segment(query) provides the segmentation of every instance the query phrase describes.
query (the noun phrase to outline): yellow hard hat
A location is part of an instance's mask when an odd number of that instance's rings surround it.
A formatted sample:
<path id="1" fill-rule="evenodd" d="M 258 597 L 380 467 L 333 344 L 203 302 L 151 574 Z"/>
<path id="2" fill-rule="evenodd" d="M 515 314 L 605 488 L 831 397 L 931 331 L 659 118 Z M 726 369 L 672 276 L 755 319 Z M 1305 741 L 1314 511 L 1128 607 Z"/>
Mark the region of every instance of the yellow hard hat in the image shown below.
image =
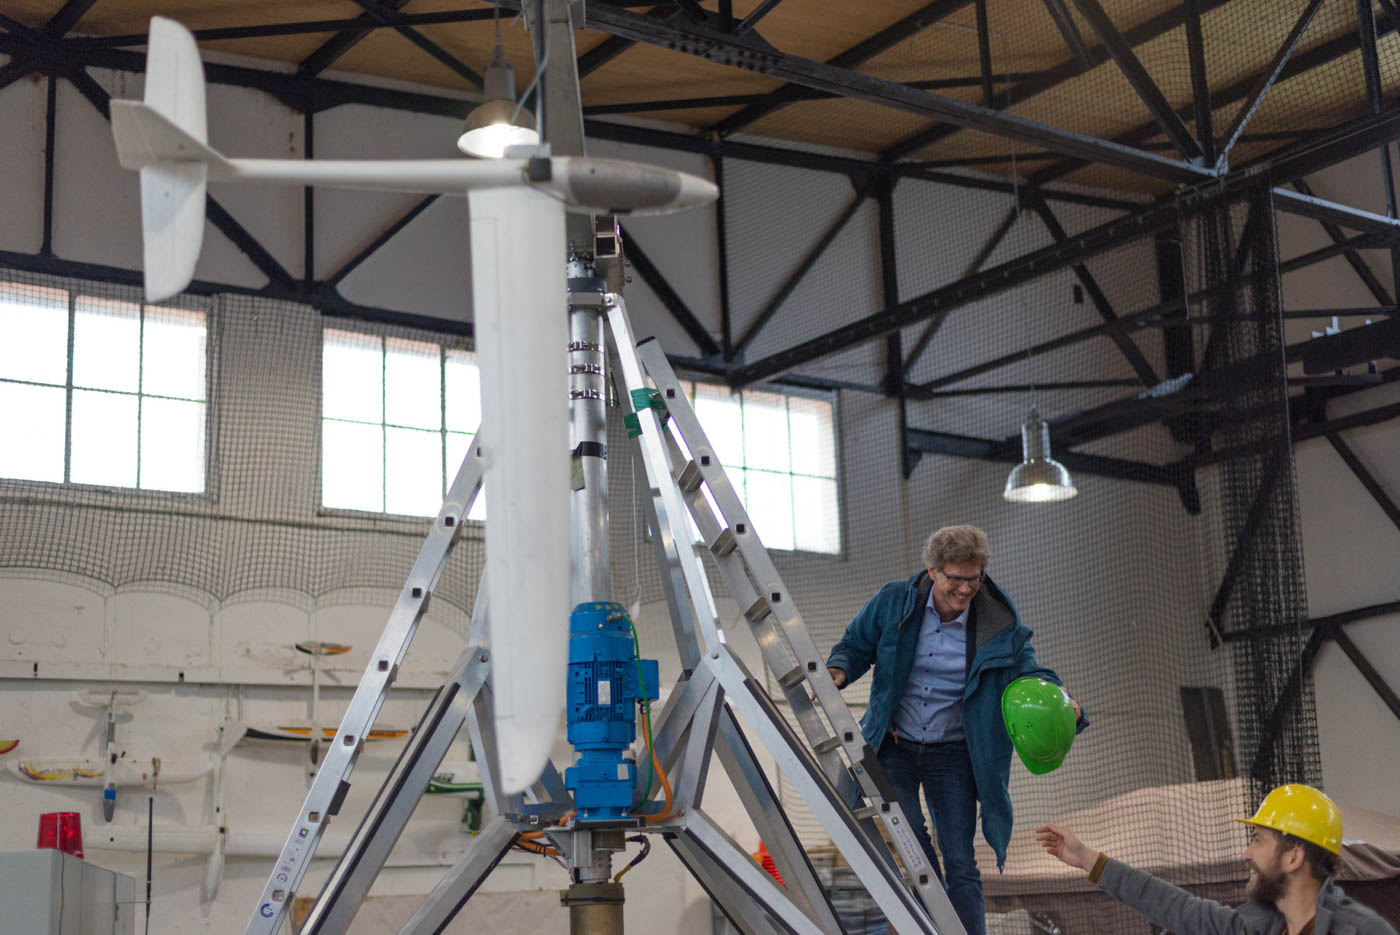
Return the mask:
<path id="1" fill-rule="evenodd" d="M 1334 802 L 1319 790 L 1303 784 L 1285 784 L 1274 789 L 1264 799 L 1253 817 L 1235 819 L 1243 823 L 1267 828 L 1297 837 L 1315 844 L 1335 854 L 1340 854 L 1343 826 L 1341 814 Z"/>

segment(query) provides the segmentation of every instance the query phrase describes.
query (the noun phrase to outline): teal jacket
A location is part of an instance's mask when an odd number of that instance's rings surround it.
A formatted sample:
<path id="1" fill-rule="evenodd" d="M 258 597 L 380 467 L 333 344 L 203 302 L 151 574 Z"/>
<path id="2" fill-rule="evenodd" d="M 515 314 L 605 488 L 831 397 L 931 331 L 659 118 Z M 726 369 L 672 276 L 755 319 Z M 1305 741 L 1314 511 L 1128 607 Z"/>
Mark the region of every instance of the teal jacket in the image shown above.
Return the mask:
<path id="1" fill-rule="evenodd" d="M 999 870 L 1004 864 L 1014 816 L 1008 790 L 1012 746 L 1001 715 L 1001 697 L 1006 686 L 1019 677 L 1034 676 L 1062 685 L 1055 672 L 1038 664 L 1030 639 L 1033 632 L 1022 623 L 1010 598 L 988 577 L 973 599 L 969 616 L 969 661 L 962 705 L 963 724 L 981 805 L 983 835 L 995 853 Z M 863 606 L 832 651 L 826 665 L 844 670 L 849 685 L 874 665 L 869 703 L 861 725 L 865 740 L 877 754 L 908 681 L 932 580 L 925 570 L 906 580 L 886 584 Z M 1077 729 L 1087 726 L 1087 717 L 1081 716 Z"/>

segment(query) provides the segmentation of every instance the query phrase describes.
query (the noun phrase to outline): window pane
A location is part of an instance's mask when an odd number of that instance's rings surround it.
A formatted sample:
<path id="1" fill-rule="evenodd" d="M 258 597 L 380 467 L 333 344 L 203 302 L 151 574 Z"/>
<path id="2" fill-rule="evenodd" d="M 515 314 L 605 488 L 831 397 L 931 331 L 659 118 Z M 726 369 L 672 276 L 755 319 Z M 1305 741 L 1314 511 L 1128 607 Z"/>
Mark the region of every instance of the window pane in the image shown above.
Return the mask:
<path id="1" fill-rule="evenodd" d="M 386 424 L 438 430 L 442 428 L 442 399 L 440 346 L 434 343 L 387 338 L 385 368 L 385 420 Z"/>
<path id="2" fill-rule="evenodd" d="M 138 391 L 140 370 L 140 304 L 80 296 L 76 299 L 73 350 L 73 382 L 75 386 L 130 392 Z"/>
<path id="3" fill-rule="evenodd" d="M 792 479 L 789 475 L 750 470 L 746 472 L 746 507 L 755 528 L 765 546 L 770 548 L 789 550 L 794 549 L 793 532 Z"/>
<path id="4" fill-rule="evenodd" d="M 323 359 L 322 415 L 326 418 L 381 423 L 383 411 L 383 355 L 380 337 L 353 332 L 327 329 L 324 335 Z"/>
<path id="5" fill-rule="evenodd" d="M 140 486 L 144 489 L 190 492 L 204 491 L 205 435 L 205 407 L 202 402 L 147 398 L 142 399 L 141 413 Z"/>
<path id="6" fill-rule="evenodd" d="M 443 493 L 444 499 L 446 495 L 446 486 L 452 484 L 475 436 L 456 432 L 448 432 L 446 438 L 446 476 Z M 486 517 L 484 487 L 478 494 L 468 515 L 468 520 L 485 521 Z"/>
<path id="7" fill-rule="evenodd" d="M 745 392 L 743 396 L 742 408 L 745 458 L 744 463 L 747 468 L 786 472 L 790 470 L 786 398 L 780 394 Z"/>
<path id="8" fill-rule="evenodd" d="M 797 476 L 793 478 L 793 500 L 798 505 L 794 517 L 794 533 L 795 547 L 803 550 L 839 555 L 841 542 L 836 480 Z"/>
<path id="9" fill-rule="evenodd" d="M 0 382 L 0 441 L 0 477 L 40 481 L 63 482 L 64 465 L 65 390 L 60 387 L 43 387 Z"/>
<path id="10" fill-rule="evenodd" d="M 143 351 L 141 373 L 143 393 L 201 401 L 205 399 L 206 373 L 206 333 L 205 316 L 203 312 L 148 306 L 143 329 Z M 142 477 L 144 487 L 146 474 L 143 463 Z"/>
<path id="11" fill-rule="evenodd" d="M 322 504 L 327 507 L 382 512 L 384 507 L 383 474 L 383 426 L 322 420 Z"/>
<path id="12" fill-rule="evenodd" d="M 447 430 L 474 434 L 478 429 L 481 421 L 480 388 L 480 379 L 474 353 L 462 350 L 447 350 L 446 367 L 447 414 Z"/>
<path id="13" fill-rule="evenodd" d="M 63 385 L 67 382 L 68 334 L 68 295 L 66 291 L 0 282 L 0 333 L 6 337 L 0 344 L 0 378 Z M 7 452 L 1 458 L 26 457 Z"/>
<path id="14" fill-rule="evenodd" d="M 390 513 L 423 516 L 436 515 L 442 503 L 443 463 L 442 437 L 440 432 L 405 429 L 389 427 L 385 429 L 386 445 L 386 512 Z"/>
<path id="15" fill-rule="evenodd" d="M 836 477 L 835 457 L 834 405 L 829 401 L 812 399 L 793 396 L 788 399 L 792 461 L 792 471 L 797 474 L 806 474 L 829 478 Z M 798 503 L 804 502 L 799 496 Z"/>
<path id="16" fill-rule="evenodd" d="M 744 464 L 742 438 L 741 416 L 738 397 L 731 395 L 728 388 L 704 384 L 697 384 L 695 402 L 696 415 L 720 462 L 726 466 L 740 467 Z"/>
<path id="17" fill-rule="evenodd" d="M 138 397 L 134 395 L 78 390 L 73 391 L 70 481 L 74 483 L 127 487 L 137 486 L 137 433 Z"/>

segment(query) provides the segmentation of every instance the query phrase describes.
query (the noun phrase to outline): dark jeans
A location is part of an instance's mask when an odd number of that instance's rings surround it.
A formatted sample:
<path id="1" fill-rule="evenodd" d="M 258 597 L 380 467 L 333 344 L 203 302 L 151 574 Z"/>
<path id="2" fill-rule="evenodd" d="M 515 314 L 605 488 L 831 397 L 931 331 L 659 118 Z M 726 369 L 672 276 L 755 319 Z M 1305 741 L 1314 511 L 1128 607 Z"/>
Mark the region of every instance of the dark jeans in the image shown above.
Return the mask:
<path id="1" fill-rule="evenodd" d="M 939 850 L 943 856 L 943 879 L 951 904 L 969 935 L 985 935 L 985 915 L 982 883 L 973 850 L 978 804 L 974 773 L 965 741 L 931 744 L 920 744 L 890 736 L 885 738 L 879 750 L 878 759 L 890 780 L 906 818 L 936 871 L 939 867 L 919 801 L 919 790 L 921 785 L 935 826 Z"/>

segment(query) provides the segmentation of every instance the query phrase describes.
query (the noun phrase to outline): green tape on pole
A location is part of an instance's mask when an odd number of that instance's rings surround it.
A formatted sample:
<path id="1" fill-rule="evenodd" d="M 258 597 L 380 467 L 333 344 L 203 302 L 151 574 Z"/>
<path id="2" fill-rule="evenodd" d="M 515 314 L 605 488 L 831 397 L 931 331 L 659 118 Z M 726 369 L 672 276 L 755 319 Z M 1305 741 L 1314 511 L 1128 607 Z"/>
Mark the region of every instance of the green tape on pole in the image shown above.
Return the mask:
<path id="1" fill-rule="evenodd" d="M 639 417 L 634 413 L 626 413 L 623 418 L 628 438 L 630 439 L 639 437 L 642 433 Z"/>

